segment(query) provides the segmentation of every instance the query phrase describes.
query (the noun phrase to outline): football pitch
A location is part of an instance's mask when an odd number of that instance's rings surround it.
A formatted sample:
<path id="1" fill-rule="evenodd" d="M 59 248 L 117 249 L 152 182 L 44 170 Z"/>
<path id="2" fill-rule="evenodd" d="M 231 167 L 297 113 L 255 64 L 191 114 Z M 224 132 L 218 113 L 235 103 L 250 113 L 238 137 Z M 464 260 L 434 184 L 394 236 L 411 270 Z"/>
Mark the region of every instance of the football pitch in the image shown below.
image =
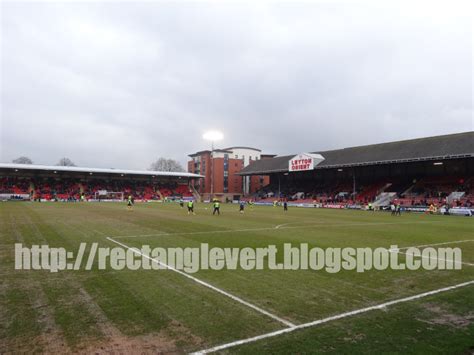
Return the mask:
<path id="1" fill-rule="evenodd" d="M 196 215 L 190 215 L 176 204 L 138 203 L 129 212 L 124 203 L 37 203 L 7 202 L 0 205 L 0 353 L 38 352 L 151 353 L 187 353 L 191 352 L 295 354 L 314 353 L 446 353 L 461 354 L 474 352 L 474 218 L 406 213 L 399 217 L 382 212 L 296 208 L 283 212 L 281 207 L 246 207 L 244 215 L 239 213 L 237 205 L 221 204 L 221 216 L 213 216 L 208 205 L 196 204 Z M 83 269 L 57 272 L 30 270 L 14 270 L 14 243 L 25 245 L 46 244 L 77 253 L 81 243 L 87 243 L 86 257 L 93 242 L 102 247 L 195 247 L 207 242 L 210 247 L 235 248 L 276 246 L 282 250 L 284 243 L 301 244 L 322 248 L 347 247 L 361 248 L 427 246 L 458 247 L 462 249 L 462 270 L 384 270 L 328 272 L 324 270 L 202 270 L 188 275 L 172 270 L 98 270 L 96 265 L 89 271 Z M 400 254 L 401 262 L 407 256 Z"/>

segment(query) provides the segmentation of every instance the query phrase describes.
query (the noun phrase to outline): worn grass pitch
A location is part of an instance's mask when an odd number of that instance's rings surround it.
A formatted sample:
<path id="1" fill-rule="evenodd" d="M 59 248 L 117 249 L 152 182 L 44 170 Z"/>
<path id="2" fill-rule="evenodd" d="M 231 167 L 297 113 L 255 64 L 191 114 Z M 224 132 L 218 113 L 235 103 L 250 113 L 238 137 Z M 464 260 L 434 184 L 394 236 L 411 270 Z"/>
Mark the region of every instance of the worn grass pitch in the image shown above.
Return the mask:
<path id="1" fill-rule="evenodd" d="M 196 206 L 197 216 L 188 216 L 185 210 L 174 204 L 137 204 L 130 213 L 122 203 L 0 203 L 0 353 L 30 351 L 59 352 L 102 352 L 143 353 L 149 352 L 180 353 L 196 351 L 282 329 L 284 324 L 169 270 L 151 271 L 68 271 L 56 273 L 45 271 L 14 271 L 13 243 L 47 244 L 76 252 L 80 242 L 98 242 L 101 247 L 118 246 L 105 237 L 112 237 L 129 246 L 194 247 L 203 242 L 222 247 L 262 247 L 272 244 L 282 247 L 283 243 L 305 243 L 320 247 L 387 247 L 397 243 L 400 247 L 474 239 L 474 222 L 472 218 L 407 214 L 395 218 L 388 214 L 354 211 L 291 208 L 286 214 L 280 208 L 266 207 L 247 208 L 242 216 L 235 205 L 222 205 L 222 216 L 214 216 L 201 203 Z M 474 285 L 335 321 L 317 326 L 227 349 L 227 353 L 332 353 L 351 352 L 468 353 L 474 351 Z M 333 274 L 322 271 L 199 271 L 194 276 L 296 325 L 361 308 L 473 280 L 474 267 L 464 265 L 461 271 L 372 271 L 360 273 L 346 271 Z M 464 262 L 474 263 L 474 242 L 443 245 L 462 247 Z"/>

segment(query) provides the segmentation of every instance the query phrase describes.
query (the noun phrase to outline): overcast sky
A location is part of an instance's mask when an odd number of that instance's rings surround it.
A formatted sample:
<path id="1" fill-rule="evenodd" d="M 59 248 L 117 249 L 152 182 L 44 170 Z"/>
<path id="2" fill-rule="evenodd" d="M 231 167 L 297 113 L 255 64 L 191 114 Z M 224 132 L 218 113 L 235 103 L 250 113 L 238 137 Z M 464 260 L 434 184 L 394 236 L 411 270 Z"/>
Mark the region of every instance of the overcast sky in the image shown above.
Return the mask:
<path id="1" fill-rule="evenodd" d="M 0 162 L 8 162 L 21 155 L 29 156 L 38 164 L 54 164 L 65 155 L 81 166 L 146 169 L 155 158 L 162 156 L 176 159 L 185 164 L 189 153 L 209 148 L 201 136 L 207 129 L 220 129 L 226 137 L 218 147 L 241 145 L 259 148 L 267 153 L 286 154 L 346 147 L 395 140 L 473 130 L 473 64 L 472 1 L 321 1 L 293 3 L 144 2 L 50 2 L 1 2 L 1 95 Z"/>

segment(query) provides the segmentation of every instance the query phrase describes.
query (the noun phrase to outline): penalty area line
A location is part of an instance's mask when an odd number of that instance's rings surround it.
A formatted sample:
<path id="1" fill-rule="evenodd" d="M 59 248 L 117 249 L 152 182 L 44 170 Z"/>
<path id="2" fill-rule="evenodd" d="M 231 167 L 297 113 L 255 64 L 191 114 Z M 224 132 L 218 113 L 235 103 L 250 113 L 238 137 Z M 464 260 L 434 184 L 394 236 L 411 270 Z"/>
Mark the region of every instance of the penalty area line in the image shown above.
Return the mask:
<path id="1" fill-rule="evenodd" d="M 414 246 L 398 248 L 398 250 L 390 250 L 390 252 L 396 252 L 400 254 L 408 255 L 412 256 L 416 256 L 428 259 L 442 261 L 448 263 L 452 263 L 465 265 L 470 266 L 474 266 L 474 263 L 465 262 L 440 258 L 427 256 L 410 254 L 402 251 L 403 249 L 418 248 L 436 246 L 443 245 L 456 244 L 470 242 L 474 242 L 474 240 L 459 240 L 457 241 L 442 242 L 438 243 L 428 244 Z"/>
<path id="2" fill-rule="evenodd" d="M 441 261 L 446 263 L 459 264 L 470 266 L 474 266 L 474 264 L 472 263 L 465 262 L 454 260 L 445 259 L 441 258 L 433 257 L 422 255 L 416 255 L 412 253 L 411 254 L 398 250 L 390 250 L 390 252 L 395 252 L 401 254 L 417 257 L 420 257 L 425 259 L 436 260 Z"/>
<path id="3" fill-rule="evenodd" d="M 339 314 L 310 322 L 287 328 L 272 332 L 249 338 L 235 341 L 192 353 L 193 354 L 206 354 L 230 348 L 237 346 L 254 342 L 264 339 L 275 337 L 287 333 L 302 329 L 316 326 L 333 321 L 369 312 L 375 310 L 380 310 L 390 306 L 423 298 L 440 293 L 449 291 L 474 284 L 474 280 L 473 280 L 451 286 L 438 289 L 407 297 L 364 308 Z"/>
<path id="4" fill-rule="evenodd" d="M 454 244 L 470 242 L 474 242 L 474 239 L 470 239 L 472 240 L 464 240 L 452 241 L 444 242 L 429 244 L 420 245 L 414 246 L 402 247 L 398 248 L 401 250 L 404 249 L 408 249 L 413 247 L 416 248 L 426 247 L 433 246 L 443 245 Z"/>
<path id="5" fill-rule="evenodd" d="M 432 223 L 433 221 L 411 221 L 406 222 L 372 222 L 342 223 L 338 223 L 316 222 L 292 222 L 276 225 L 273 229 L 294 229 L 307 228 L 311 228 L 311 226 L 318 225 L 324 227 L 333 227 L 356 226 L 368 226 L 389 225 L 412 224 L 419 224 Z M 298 226 L 289 226 L 293 224 L 302 224 Z"/>
<path id="6" fill-rule="evenodd" d="M 295 327 L 294 324 L 271 313 L 257 306 L 246 301 L 239 297 L 229 293 L 215 286 L 188 274 L 185 272 L 177 269 L 160 261 L 142 253 L 136 248 L 130 247 L 108 236 L 106 239 L 127 249 L 152 261 L 153 262 L 179 274 L 197 283 L 221 294 L 256 311 L 269 317 L 289 327 Z"/>
<path id="7" fill-rule="evenodd" d="M 168 233 L 166 232 L 149 234 L 129 235 L 119 235 L 111 236 L 115 239 L 142 238 L 150 237 L 171 236 L 198 235 L 229 233 L 233 233 L 265 231 L 272 231 L 285 229 L 304 229 L 311 228 L 316 225 L 324 227 L 368 226 L 389 225 L 414 224 L 421 224 L 432 223 L 436 221 L 416 221 L 412 222 L 379 222 L 357 223 L 337 223 L 313 222 L 303 222 L 304 225 L 294 226 L 290 226 L 289 223 L 282 224 L 271 227 L 262 227 L 254 228 L 236 229 L 216 230 L 192 232 L 172 232 Z"/>

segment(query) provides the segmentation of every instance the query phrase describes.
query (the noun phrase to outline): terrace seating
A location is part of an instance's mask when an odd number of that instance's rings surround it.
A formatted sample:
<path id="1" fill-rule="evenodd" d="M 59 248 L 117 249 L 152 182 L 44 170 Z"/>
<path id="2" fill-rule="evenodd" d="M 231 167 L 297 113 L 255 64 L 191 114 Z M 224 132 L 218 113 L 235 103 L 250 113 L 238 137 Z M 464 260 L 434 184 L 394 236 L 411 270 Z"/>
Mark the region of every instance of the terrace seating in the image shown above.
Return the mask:
<path id="1" fill-rule="evenodd" d="M 446 204 L 446 198 L 452 191 L 464 191 L 462 198 L 452 203 L 461 206 L 472 206 L 474 199 L 474 187 L 470 188 L 474 182 L 474 178 L 465 178 L 457 176 L 450 176 L 446 177 L 439 177 L 425 178 L 415 181 L 410 179 L 389 181 L 385 179 L 368 184 L 355 186 L 358 190 L 354 197 L 352 181 L 329 182 L 319 185 L 306 181 L 298 185 L 287 186 L 281 187 L 281 198 L 292 202 L 299 203 L 303 201 L 314 201 L 318 203 L 327 204 L 335 203 L 340 204 L 367 204 L 373 202 L 382 190 L 392 193 L 395 199 L 405 206 L 424 206 L 432 204 L 439 206 Z M 277 192 L 279 186 L 269 185 L 249 197 L 258 202 L 271 202 L 278 199 Z"/>
<path id="2" fill-rule="evenodd" d="M 193 196 L 192 192 L 190 192 L 190 190 L 188 186 L 186 185 L 178 185 L 174 190 L 175 194 L 180 195 L 184 197 L 189 197 Z"/>
<path id="3" fill-rule="evenodd" d="M 128 181 L 116 180 L 106 181 L 98 179 L 93 179 L 85 181 L 79 181 L 74 179 L 42 178 L 21 179 L 19 178 L 0 178 L 0 193 L 20 195 L 29 194 L 31 189 L 33 198 L 38 199 L 52 200 L 56 199 L 61 200 L 79 200 L 82 192 L 86 199 L 95 199 L 97 191 L 104 190 L 111 192 L 123 192 L 125 196 L 132 195 L 135 199 L 152 200 L 157 200 L 161 199 L 159 191 L 165 196 L 178 196 L 188 197 L 194 195 L 189 190 L 188 186 L 183 184 L 171 184 L 150 183 L 146 181 Z"/>
<path id="4" fill-rule="evenodd" d="M 0 179 L 0 193 L 9 193 L 17 195 L 26 194 L 30 193 L 29 192 L 29 188 L 30 184 L 28 180 L 24 179 L 12 178 L 4 178 Z"/>
<path id="5" fill-rule="evenodd" d="M 361 193 L 357 194 L 356 200 L 360 202 L 368 202 L 373 201 L 380 191 L 386 184 L 386 182 L 382 181 L 384 182 L 380 182 L 369 185 L 364 188 Z"/>

